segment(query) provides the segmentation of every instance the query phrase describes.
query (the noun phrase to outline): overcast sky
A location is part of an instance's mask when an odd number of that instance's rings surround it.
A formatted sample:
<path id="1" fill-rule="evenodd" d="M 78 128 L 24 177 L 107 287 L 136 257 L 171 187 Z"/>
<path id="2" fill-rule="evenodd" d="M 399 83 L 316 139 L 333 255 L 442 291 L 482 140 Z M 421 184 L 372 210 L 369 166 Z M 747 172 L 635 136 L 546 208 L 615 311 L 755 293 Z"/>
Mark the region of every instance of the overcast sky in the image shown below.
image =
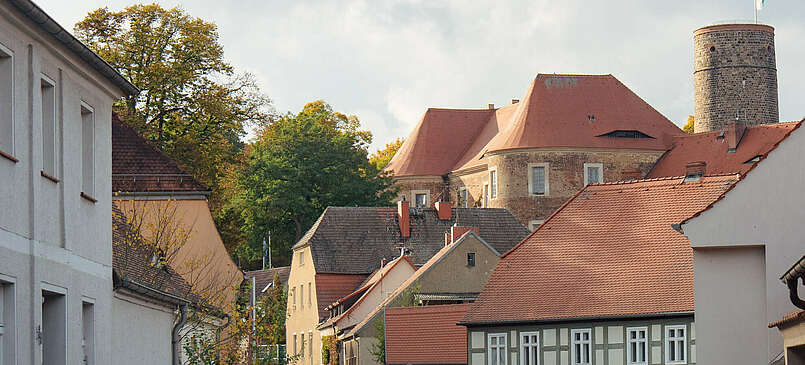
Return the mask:
<path id="1" fill-rule="evenodd" d="M 356 115 L 374 135 L 376 148 L 397 137 L 406 137 L 428 107 L 483 108 L 489 103 L 500 105 L 522 96 L 537 73 L 612 74 L 679 126 L 693 111 L 692 66 L 692 31 L 698 27 L 716 22 L 754 18 L 753 0 L 606 0 L 537 0 L 481 2 L 462 0 L 281 0 L 159 0 L 165 7 L 180 6 L 192 15 L 217 23 L 226 58 L 238 69 L 254 73 L 277 110 L 298 112 L 306 102 L 323 98 L 338 111 Z M 797 0 L 767 0 L 765 9 L 759 12 L 759 21 L 775 26 L 781 121 L 800 120 L 805 114 L 802 89 L 805 84 L 805 21 L 805 2 Z M 34 0 L 68 30 L 89 11 L 105 5 L 116 11 L 136 2 L 120 0 Z"/>

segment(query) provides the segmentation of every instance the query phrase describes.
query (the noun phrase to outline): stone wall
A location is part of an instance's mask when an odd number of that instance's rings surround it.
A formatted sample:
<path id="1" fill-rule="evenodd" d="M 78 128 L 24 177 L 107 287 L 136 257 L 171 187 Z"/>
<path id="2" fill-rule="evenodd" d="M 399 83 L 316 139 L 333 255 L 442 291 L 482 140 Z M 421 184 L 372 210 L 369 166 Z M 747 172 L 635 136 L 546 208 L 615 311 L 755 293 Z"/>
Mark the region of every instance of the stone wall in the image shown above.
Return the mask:
<path id="1" fill-rule="evenodd" d="M 431 206 L 445 196 L 446 186 L 444 178 L 437 176 L 424 176 L 420 177 L 404 177 L 395 179 L 395 186 L 398 190 L 398 195 L 396 200 L 401 200 L 404 195 L 407 201 L 411 202 L 411 207 L 415 206 L 414 195 L 414 191 L 427 191 L 429 195 L 429 205 Z"/>
<path id="2" fill-rule="evenodd" d="M 738 119 L 749 125 L 773 123 L 779 122 L 776 65 L 774 43 L 774 29 L 770 26 L 754 24 L 729 24 L 704 27 L 694 32 L 694 66 L 695 118 L 694 129 L 696 133 L 726 129 L 728 122 Z"/>

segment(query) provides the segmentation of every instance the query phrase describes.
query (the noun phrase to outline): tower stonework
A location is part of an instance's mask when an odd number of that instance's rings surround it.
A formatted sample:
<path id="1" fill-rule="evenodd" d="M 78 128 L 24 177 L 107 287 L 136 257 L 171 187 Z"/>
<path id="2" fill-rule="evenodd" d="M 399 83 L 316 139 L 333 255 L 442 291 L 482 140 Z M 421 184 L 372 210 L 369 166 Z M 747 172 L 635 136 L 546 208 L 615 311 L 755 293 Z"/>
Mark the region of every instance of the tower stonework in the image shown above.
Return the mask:
<path id="1" fill-rule="evenodd" d="M 773 27 L 760 24 L 726 24 L 702 27 L 694 31 L 694 67 L 695 111 L 694 133 L 726 129 L 729 122 L 739 120 L 748 126 L 762 124 L 775 123 L 779 122 L 777 82 Z"/>

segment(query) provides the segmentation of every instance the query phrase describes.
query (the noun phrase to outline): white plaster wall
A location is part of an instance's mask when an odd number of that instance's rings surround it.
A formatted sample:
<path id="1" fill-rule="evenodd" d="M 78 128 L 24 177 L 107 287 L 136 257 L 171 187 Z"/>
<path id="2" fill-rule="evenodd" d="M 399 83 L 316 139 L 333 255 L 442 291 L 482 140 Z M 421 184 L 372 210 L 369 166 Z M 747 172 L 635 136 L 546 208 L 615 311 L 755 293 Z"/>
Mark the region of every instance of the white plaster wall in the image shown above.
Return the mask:
<path id="1" fill-rule="evenodd" d="M 373 289 L 364 295 L 360 302 L 351 307 L 349 313 L 337 323 L 338 328 L 349 328 L 357 324 L 368 316 L 373 310 L 405 281 L 414 274 L 415 268 L 406 261 L 402 261 L 393 266 Z"/>
<path id="2" fill-rule="evenodd" d="M 0 43 L 13 52 L 14 80 L 13 99 L 14 146 L 9 151 L 19 162 L 0 157 L 0 275 L 14 279 L 16 302 L 15 354 L 18 364 L 36 364 L 40 362 L 35 329 L 41 325 L 41 285 L 52 285 L 66 289 L 67 304 L 67 364 L 80 364 L 83 357 L 81 345 L 82 301 L 94 301 L 96 364 L 111 363 L 111 247 L 111 102 L 123 94 L 104 78 L 25 18 L 9 2 L 0 2 Z M 42 177 L 42 146 L 40 76 L 44 72 L 57 82 L 57 144 L 56 175 L 61 181 L 57 183 Z M 81 197 L 81 116 L 79 110 L 81 100 L 94 107 L 96 116 L 95 133 L 95 204 Z"/>
<path id="3" fill-rule="evenodd" d="M 793 133 L 751 171 L 721 200 L 710 209 L 682 226 L 694 249 L 696 307 L 696 322 L 700 321 L 698 337 L 702 342 L 697 355 L 701 363 L 714 364 L 732 363 L 719 354 L 730 353 L 737 359 L 750 359 L 762 353 L 766 363 L 782 351 L 782 338 L 776 329 L 767 329 L 766 324 L 795 309 L 788 299 L 787 289 L 778 279 L 805 251 L 805 208 L 805 196 L 802 192 L 802 183 L 805 179 L 805 132 L 800 128 Z M 732 255 L 751 260 L 730 250 L 741 246 L 758 246 L 763 248 L 765 256 L 763 261 L 753 260 L 738 271 L 735 262 L 727 262 Z M 737 305 L 731 300 L 734 295 L 700 297 L 703 293 L 723 291 L 727 287 L 734 287 L 736 291 L 750 291 L 761 295 L 757 298 L 746 298 L 752 302 Z M 731 312 L 718 326 L 706 326 L 707 318 L 726 310 Z M 758 280 L 749 280 L 736 287 L 734 274 L 744 278 L 750 271 L 762 276 L 763 286 Z M 719 338 L 740 336 L 740 340 L 725 343 L 727 348 L 713 348 L 705 344 L 719 342 Z M 704 248 L 721 247 L 726 249 L 701 255 Z M 750 342 L 758 337 L 766 340 Z"/>
<path id="4" fill-rule="evenodd" d="M 124 295 L 117 294 L 112 302 L 114 315 L 112 323 L 112 350 L 115 365 L 164 364 L 171 364 L 171 335 L 174 319 L 174 315 L 169 309 L 151 305 L 146 305 L 137 299 Z"/>

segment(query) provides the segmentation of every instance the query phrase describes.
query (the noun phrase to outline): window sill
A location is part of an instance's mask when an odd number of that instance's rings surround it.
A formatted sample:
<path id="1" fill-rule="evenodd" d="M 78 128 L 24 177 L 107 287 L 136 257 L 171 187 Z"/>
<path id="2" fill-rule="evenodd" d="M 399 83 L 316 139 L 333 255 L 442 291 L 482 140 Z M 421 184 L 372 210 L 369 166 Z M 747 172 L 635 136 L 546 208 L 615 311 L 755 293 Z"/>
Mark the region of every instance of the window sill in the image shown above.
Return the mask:
<path id="1" fill-rule="evenodd" d="M 17 163 L 20 161 L 12 155 L 1 150 L 0 151 L 0 156 L 9 160 L 15 163 Z"/>
<path id="2" fill-rule="evenodd" d="M 40 175 L 45 178 L 55 183 L 59 183 L 60 181 L 61 180 L 43 171 L 40 171 Z"/>
<path id="3" fill-rule="evenodd" d="M 96 199 L 88 194 L 81 192 L 80 195 L 82 198 L 87 200 L 93 203 L 97 203 L 97 199 Z"/>

